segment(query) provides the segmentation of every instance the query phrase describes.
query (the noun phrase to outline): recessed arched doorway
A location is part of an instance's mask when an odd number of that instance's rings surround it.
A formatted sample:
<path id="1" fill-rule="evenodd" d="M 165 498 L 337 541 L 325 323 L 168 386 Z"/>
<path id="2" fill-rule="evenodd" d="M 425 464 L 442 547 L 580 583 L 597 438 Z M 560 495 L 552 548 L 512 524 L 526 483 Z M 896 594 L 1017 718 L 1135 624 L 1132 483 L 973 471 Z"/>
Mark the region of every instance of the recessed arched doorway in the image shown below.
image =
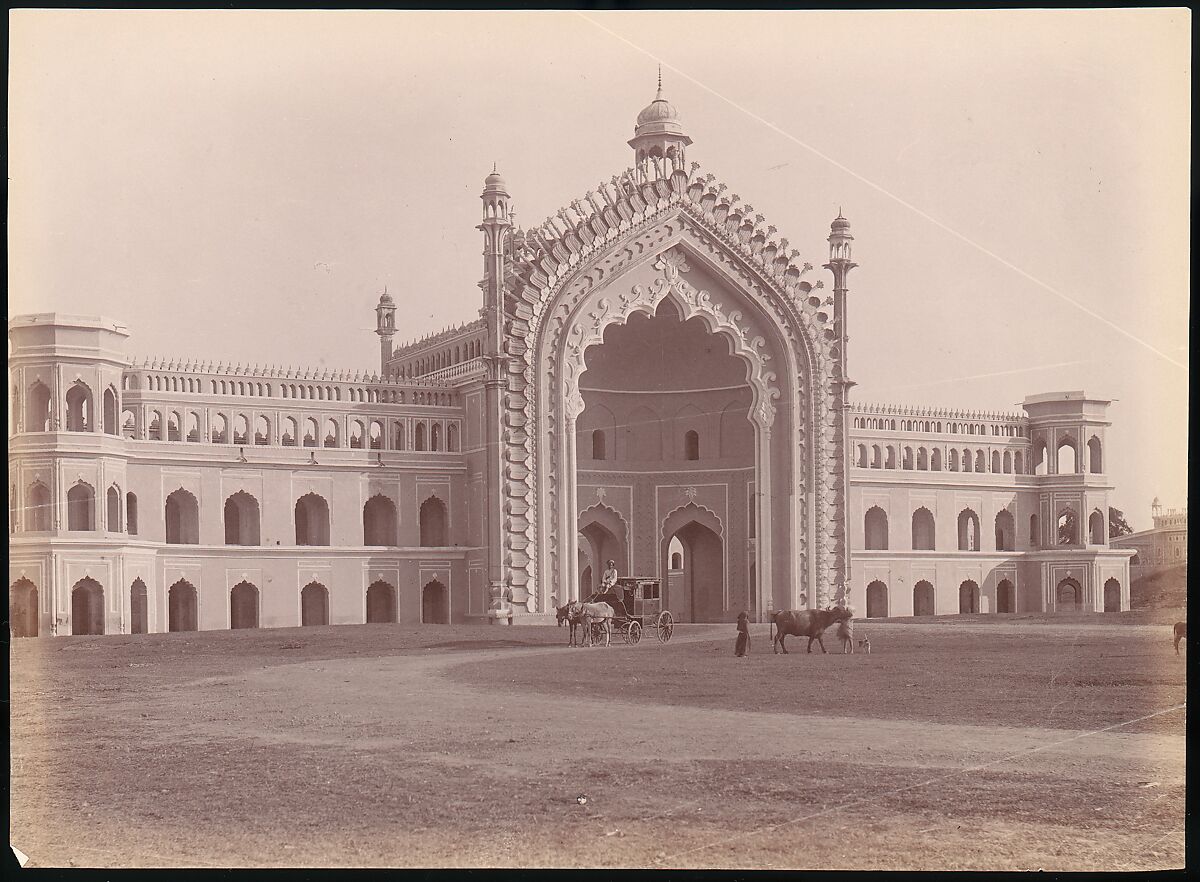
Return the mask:
<path id="1" fill-rule="evenodd" d="M 243 581 L 233 587 L 230 594 L 230 629 L 251 629 L 259 627 L 259 592 L 257 587 L 251 583 Z"/>
<path id="2" fill-rule="evenodd" d="M 1083 610 L 1083 592 L 1082 587 L 1074 578 L 1066 578 L 1059 583 L 1056 589 L 1056 610 L 1060 612 L 1074 612 Z"/>
<path id="3" fill-rule="evenodd" d="M 1121 611 L 1121 587 L 1119 581 L 1115 578 L 1110 578 L 1105 582 L 1104 589 L 1104 612 L 1117 612 Z"/>
<path id="4" fill-rule="evenodd" d="M 393 623 L 397 621 L 396 604 L 396 591 L 394 586 L 384 580 L 377 580 L 368 587 L 366 594 L 366 623 Z"/>
<path id="5" fill-rule="evenodd" d="M 959 591 L 959 614 L 969 614 L 978 613 L 980 608 L 980 603 L 979 601 L 980 593 L 978 584 L 973 580 L 965 580 L 960 584 Z"/>
<path id="6" fill-rule="evenodd" d="M 12 637 L 37 637 L 39 632 L 38 607 L 38 590 L 32 581 L 25 577 L 21 577 L 10 586 L 10 614 Z"/>
<path id="7" fill-rule="evenodd" d="M 877 580 L 872 582 L 867 586 L 866 595 L 866 608 L 865 613 L 867 618 L 888 617 L 888 592 L 887 585 Z"/>
<path id="8" fill-rule="evenodd" d="M 439 580 L 435 579 L 426 584 L 422 590 L 422 624 L 449 624 L 449 612 L 448 593 L 446 587 Z"/>
<path id="9" fill-rule="evenodd" d="M 997 584 L 996 593 L 996 613 L 1015 613 L 1015 590 L 1013 584 L 1007 579 L 1003 579 Z"/>
<path id="10" fill-rule="evenodd" d="M 168 630 L 172 632 L 193 631 L 197 630 L 198 624 L 198 606 L 197 591 L 191 583 L 185 580 L 179 580 L 168 589 Z"/>
<path id="11" fill-rule="evenodd" d="M 92 578 L 86 576 L 74 585 L 71 595 L 71 608 L 72 612 L 71 631 L 72 635 L 101 635 L 105 633 L 104 596 L 103 587 Z"/>
<path id="12" fill-rule="evenodd" d="M 913 616 L 931 616 L 935 614 L 935 594 L 933 585 L 929 581 L 921 580 L 914 585 L 913 592 Z"/>
<path id="13" fill-rule="evenodd" d="M 712 514 L 693 504 L 676 510 L 664 522 L 660 572 L 667 576 L 663 604 L 678 621 L 715 622 L 735 617 L 740 610 L 727 610 L 725 576 L 726 558 L 719 523 Z M 682 548 L 681 561 L 673 560 L 671 548 Z M 682 565 L 678 568 L 671 566 L 677 562 Z"/>
<path id="14" fill-rule="evenodd" d="M 328 591 L 325 585 L 314 581 L 305 585 L 301 592 L 301 626 L 309 626 L 328 625 L 329 601 Z"/>
<path id="15" fill-rule="evenodd" d="M 132 584 L 130 590 L 130 634 L 144 634 L 148 632 L 148 594 L 147 587 L 141 578 L 136 578 Z"/>
<path id="16" fill-rule="evenodd" d="M 579 599 L 585 598 L 598 589 L 599 582 L 607 566 L 607 561 L 613 560 L 620 576 L 639 575 L 627 572 L 626 527 L 619 514 L 610 507 L 598 504 L 583 512 L 579 520 L 578 545 L 580 557 L 580 567 Z"/>

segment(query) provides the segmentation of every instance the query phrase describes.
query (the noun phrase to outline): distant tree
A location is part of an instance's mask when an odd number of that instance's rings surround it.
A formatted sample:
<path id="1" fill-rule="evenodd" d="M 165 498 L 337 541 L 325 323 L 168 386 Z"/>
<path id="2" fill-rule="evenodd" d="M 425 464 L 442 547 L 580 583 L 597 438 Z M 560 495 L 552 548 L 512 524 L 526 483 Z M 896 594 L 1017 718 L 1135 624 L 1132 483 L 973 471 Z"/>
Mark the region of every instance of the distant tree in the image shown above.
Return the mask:
<path id="1" fill-rule="evenodd" d="M 1060 521 L 1058 528 L 1058 544 L 1073 544 L 1078 541 L 1077 520 L 1077 516 L 1073 511 L 1068 509 L 1064 514 Z"/>
<path id="2" fill-rule="evenodd" d="M 1108 507 L 1108 518 L 1109 538 L 1111 539 L 1119 536 L 1132 534 L 1133 530 L 1128 524 L 1122 511 L 1111 506 Z"/>

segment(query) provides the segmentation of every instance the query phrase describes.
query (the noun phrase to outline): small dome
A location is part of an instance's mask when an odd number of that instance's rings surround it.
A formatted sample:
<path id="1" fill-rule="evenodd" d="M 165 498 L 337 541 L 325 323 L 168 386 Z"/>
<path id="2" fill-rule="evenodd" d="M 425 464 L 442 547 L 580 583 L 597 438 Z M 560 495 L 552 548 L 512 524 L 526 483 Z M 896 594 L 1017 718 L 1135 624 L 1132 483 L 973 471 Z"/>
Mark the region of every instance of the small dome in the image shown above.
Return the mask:
<path id="1" fill-rule="evenodd" d="M 835 218 L 831 224 L 831 230 L 835 232 L 843 232 L 849 230 L 850 226 L 850 222 L 842 216 L 841 210 L 839 208 L 839 215 Z"/>
<path id="2" fill-rule="evenodd" d="M 506 189 L 506 183 L 500 175 L 494 171 L 485 178 L 485 188 L 494 189 Z"/>
<path id="3" fill-rule="evenodd" d="M 390 294 L 385 291 L 381 296 L 379 300 L 379 304 L 393 304 L 394 301 Z"/>
<path id="4" fill-rule="evenodd" d="M 640 112 L 637 118 L 637 127 L 648 123 L 661 122 L 679 122 L 679 113 L 671 103 L 662 97 L 661 91 L 659 91 L 656 98 Z"/>

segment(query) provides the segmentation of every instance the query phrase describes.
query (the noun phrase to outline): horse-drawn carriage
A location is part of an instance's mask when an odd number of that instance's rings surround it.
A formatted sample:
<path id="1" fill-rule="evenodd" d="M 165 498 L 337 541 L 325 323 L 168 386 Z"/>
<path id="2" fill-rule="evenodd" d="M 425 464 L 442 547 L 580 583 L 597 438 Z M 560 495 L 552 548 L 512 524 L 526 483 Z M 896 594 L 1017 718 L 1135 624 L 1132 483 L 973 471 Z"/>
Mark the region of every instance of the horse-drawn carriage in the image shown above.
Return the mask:
<path id="1" fill-rule="evenodd" d="M 595 592 L 587 599 L 588 603 L 607 603 L 615 612 L 611 623 L 613 631 L 619 633 L 627 644 L 638 644 L 646 630 L 652 630 L 660 643 L 669 642 L 673 632 L 674 622 L 672 614 L 663 608 L 661 579 L 629 577 L 618 579 L 616 585 L 612 590 Z M 594 642 L 598 633 L 603 636 L 602 623 L 594 622 L 592 638 Z"/>

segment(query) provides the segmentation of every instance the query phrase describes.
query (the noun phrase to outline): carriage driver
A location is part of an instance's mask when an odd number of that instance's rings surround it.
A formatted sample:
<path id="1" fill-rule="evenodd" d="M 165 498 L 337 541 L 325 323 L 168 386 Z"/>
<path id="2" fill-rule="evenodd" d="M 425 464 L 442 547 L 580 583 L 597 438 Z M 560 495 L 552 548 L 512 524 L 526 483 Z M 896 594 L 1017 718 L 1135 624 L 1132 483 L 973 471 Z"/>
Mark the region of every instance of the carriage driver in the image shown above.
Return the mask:
<path id="1" fill-rule="evenodd" d="M 602 592 L 606 593 L 615 591 L 618 577 L 615 561 L 610 559 L 606 563 L 606 567 L 603 573 L 600 587 Z"/>

